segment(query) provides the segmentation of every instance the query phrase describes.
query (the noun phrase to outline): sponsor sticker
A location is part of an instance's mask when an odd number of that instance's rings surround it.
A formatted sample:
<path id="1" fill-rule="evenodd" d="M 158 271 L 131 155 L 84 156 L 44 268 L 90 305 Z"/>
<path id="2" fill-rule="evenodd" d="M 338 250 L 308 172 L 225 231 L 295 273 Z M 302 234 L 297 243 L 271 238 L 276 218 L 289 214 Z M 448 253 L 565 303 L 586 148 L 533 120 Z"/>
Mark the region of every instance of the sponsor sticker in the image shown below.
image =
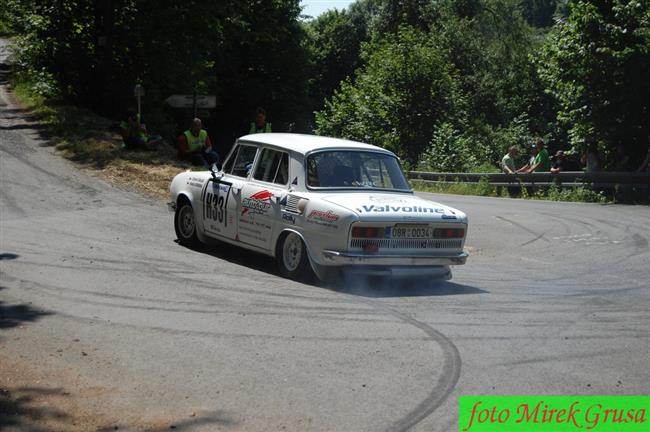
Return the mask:
<path id="1" fill-rule="evenodd" d="M 189 177 L 187 180 L 187 184 L 193 187 L 200 188 L 202 188 L 205 182 L 205 179 L 198 177 Z"/>
<path id="2" fill-rule="evenodd" d="M 308 216 L 309 219 L 316 220 L 320 220 L 326 222 L 334 222 L 339 219 L 339 215 L 335 214 L 330 210 L 326 211 L 316 210 L 312 210 Z"/>
<path id="3" fill-rule="evenodd" d="M 314 224 L 331 228 L 338 228 L 338 225 L 335 223 L 339 220 L 340 216 L 330 210 L 326 211 L 320 210 L 313 210 L 307 215 L 306 222 Z"/>
<path id="4" fill-rule="evenodd" d="M 247 215 L 261 214 L 265 214 L 269 210 L 271 206 L 270 201 L 273 195 L 270 191 L 266 190 L 262 190 L 254 194 L 247 198 L 243 198 L 241 206 L 242 206 L 241 216 Z"/>
<path id="5" fill-rule="evenodd" d="M 287 213 L 282 213 L 282 220 L 289 223 L 294 224 L 296 223 L 296 219 L 294 215 Z"/>
<path id="6" fill-rule="evenodd" d="M 601 432 L 638 432 L 650 430 L 650 421 L 647 414 L 650 409 L 650 396 L 460 396 L 459 401 L 459 432 L 576 432 L 580 431 Z"/>
<path id="7" fill-rule="evenodd" d="M 372 195 L 367 198 L 372 202 L 377 203 L 406 203 L 407 201 L 403 199 L 398 197 L 386 196 L 372 196 Z"/>
<path id="8" fill-rule="evenodd" d="M 444 213 L 445 211 L 443 208 L 425 207 L 415 205 L 411 206 L 389 205 L 363 205 L 362 207 L 357 209 L 360 213 L 381 212 L 408 213 Z"/>

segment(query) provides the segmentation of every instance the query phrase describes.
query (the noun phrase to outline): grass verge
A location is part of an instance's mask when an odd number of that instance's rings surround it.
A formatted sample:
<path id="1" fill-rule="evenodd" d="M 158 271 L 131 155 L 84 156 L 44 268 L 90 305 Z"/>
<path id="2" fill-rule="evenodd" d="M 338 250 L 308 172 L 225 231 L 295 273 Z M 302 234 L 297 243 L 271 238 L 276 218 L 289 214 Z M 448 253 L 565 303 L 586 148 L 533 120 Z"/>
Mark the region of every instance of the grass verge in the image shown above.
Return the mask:
<path id="1" fill-rule="evenodd" d="M 54 146 L 67 158 L 76 162 L 89 172 L 114 184 L 160 199 L 167 199 L 169 185 L 173 177 L 180 172 L 191 166 L 176 159 L 176 150 L 165 142 L 156 152 L 130 151 L 121 149 L 122 138 L 112 127 L 114 122 L 95 114 L 88 110 L 46 99 L 33 91 L 30 83 L 13 81 L 13 94 L 21 106 L 27 111 L 26 116 L 47 142 Z"/>

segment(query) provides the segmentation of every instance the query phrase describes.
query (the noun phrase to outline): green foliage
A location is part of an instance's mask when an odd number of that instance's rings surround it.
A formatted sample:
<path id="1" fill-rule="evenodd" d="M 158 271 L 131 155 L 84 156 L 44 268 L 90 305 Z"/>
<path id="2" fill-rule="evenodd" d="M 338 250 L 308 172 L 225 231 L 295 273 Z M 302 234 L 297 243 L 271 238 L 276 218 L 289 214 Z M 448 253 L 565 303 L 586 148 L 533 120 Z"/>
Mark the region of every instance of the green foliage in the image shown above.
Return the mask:
<path id="1" fill-rule="evenodd" d="M 550 27 L 553 23 L 553 17 L 556 12 L 558 4 L 558 0 L 522 0 L 521 3 L 523 15 L 529 24 L 536 27 Z"/>
<path id="2" fill-rule="evenodd" d="M 487 196 L 492 197 L 498 197 L 502 193 L 495 187 L 491 186 L 487 180 L 487 179 L 479 181 L 481 182 L 473 183 L 463 183 L 458 181 L 454 182 L 435 182 L 437 183 L 418 181 L 420 180 L 412 180 L 411 185 L 414 190 L 425 192 L 438 193 L 445 193 L 461 195 Z"/>
<path id="3" fill-rule="evenodd" d="M 360 55 L 361 44 L 366 38 L 365 28 L 356 26 L 351 14 L 345 11 L 331 10 L 323 14 L 306 25 L 308 36 L 307 41 L 313 73 L 311 80 L 312 97 L 317 108 L 321 109 L 325 99 L 331 97 L 335 89 L 338 89 L 341 82 L 352 75 L 361 62 Z"/>
<path id="4" fill-rule="evenodd" d="M 345 137 L 373 143 L 394 151 L 410 163 L 417 161 L 421 153 L 427 148 L 436 126 L 456 115 L 463 108 L 457 106 L 459 99 L 456 94 L 455 83 L 449 66 L 445 61 L 444 54 L 432 39 L 420 31 L 409 27 L 402 27 L 400 31 L 382 38 L 377 38 L 363 47 L 363 56 L 366 66 L 358 72 L 354 83 L 349 80 L 343 83 L 340 91 L 336 92 L 332 100 L 327 102 L 324 111 L 317 113 L 317 133 Z"/>
<path id="5" fill-rule="evenodd" d="M 602 191 L 596 191 L 583 187 L 579 187 L 571 189 L 559 189 L 557 186 L 553 185 L 538 199 L 545 199 L 553 201 L 583 202 L 600 203 L 605 203 L 609 200 Z"/>
<path id="6" fill-rule="evenodd" d="M 24 29 L 21 24 L 21 19 L 26 13 L 31 4 L 31 0 L 3 0 L 0 4 L 0 36 L 13 36 L 22 33 Z"/>
<path id="7" fill-rule="evenodd" d="M 300 20 L 300 0 L 279 0 L 254 2 L 193 0 L 182 2 L 167 0 L 6 0 L 0 3 L 0 32 L 15 33 L 18 49 L 17 80 L 31 86 L 31 93 L 47 99 L 71 102 L 117 118 L 134 105 L 133 86 L 138 82 L 147 89 L 143 107 L 149 128 L 170 138 L 184 129 L 193 112 L 168 108 L 163 101 L 172 94 L 216 94 L 218 108 L 199 112 L 220 151 L 225 153 L 233 139 L 247 131 L 256 106 L 265 106 L 275 131 L 315 132 L 374 143 L 396 152 L 408 166 L 437 171 L 494 171 L 509 145 L 523 146 L 539 135 L 547 141 L 551 153 L 570 144 L 578 152 L 591 142 L 599 145 L 607 167 L 616 144 L 623 143 L 632 161 L 645 154 L 650 123 L 650 2 L 642 0 L 358 0 L 342 11 L 331 11 L 308 22 Z"/>
<path id="8" fill-rule="evenodd" d="M 347 80 L 316 116 L 317 132 L 368 141 L 395 151 L 410 164 L 423 169 L 450 171 L 470 170 L 483 163 L 496 166 L 506 148 L 513 144 L 526 144 L 535 135 L 547 135 L 553 116 L 550 100 L 543 92 L 531 56 L 535 46 L 533 35 L 521 17 L 515 4 L 504 0 L 473 0 L 464 2 L 441 1 L 436 3 L 424 2 L 379 2 L 371 28 L 382 29 L 362 51 L 363 65 L 352 79 Z M 394 28 L 392 19 L 400 16 L 411 25 Z M 419 11 L 419 18 L 415 21 L 413 11 Z"/>
<path id="9" fill-rule="evenodd" d="M 217 95 L 218 107 L 212 114 L 219 119 L 220 132 L 229 140 L 241 134 L 257 106 L 265 106 L 276 129 L 281 130 L 284 123 L 305 123 L 304 107 L 307 95 L 307 54 L 301 43 L 305 36 L 298 18 L 300 11 L 299 0 L 278 0 L 271 2 L 241 2 L 230 0 L 216 2 L 201 0 L 182 2 L 167 0 L 121 0 L 103 1 L 81 0 L 31 0 L 24 8 L 18 19 L 19 68 L 28 82 L 48 81 L 52 77 L 62 98 L 118 117 L 129 107 L 134 105 L 133 86 L 140 82 L 145 88 L 144 111 L 148 119 L 158 119 L 157 129 L 176 118 L 183 129 L 192 114 L 167 108 L 163 101 L 172 94 L 207 93 Z"/>
<path id="10" fill-rule="evenodd" d="M 477 159 L 472 151 L 480 146 L 474 146 L 471 137 L 464 136 L 449 123 L 442 123 L 434 132 L 428 149 L 423 154 L 417 169 L 422 171 L 445 172 L 465 172 L 469 167 L 477 165 Z"/>
<path id="11" fill-rule="evenodd" d="M 507 188 L 503 187 L 501 188 L 490 185 L 488 178 L 482 178 L 478 183 L 463 183 L 458 181 L 452 182 L 426 182 L 419 180 L 412 180 L 411 185 L 414 190 L 435 193 L 445 193 L 461 195 L 468 195 L 494 197 L 511 198 Z M 533 191 L 531 196 L 526 187 L 522 187 L 518 197 L 525 199 L 548 200 L 552 201 L 573 202 L 600 203 L 606 203 L 610 201 L 608 197 L 602 192 L 592 190 L 585 187 L 581 187 L 569 189 L 559 189 L 557 186 L 553 185 L 546 189 L 538 189 Z"/>
<path id="12" fill-rule="evenodd" d="M 639 157 L 644 153 L 650 133 L 650 50 L 650 3 L 644 0 L 615 0 L 606 2 L 593 0 L 577 0 L 569 2 L 570 16 L 556 26 L 544 46 L 538 65 L 538 69 L 547 86 L 547 90 L 559 103 L 558 120 L 567 129 L 570 142 L 576 149 L 584 149 L 590 143 L 598 144 L 602 153 L 608 154 L 615 145 L 622 143 L 633 158 Z"/>

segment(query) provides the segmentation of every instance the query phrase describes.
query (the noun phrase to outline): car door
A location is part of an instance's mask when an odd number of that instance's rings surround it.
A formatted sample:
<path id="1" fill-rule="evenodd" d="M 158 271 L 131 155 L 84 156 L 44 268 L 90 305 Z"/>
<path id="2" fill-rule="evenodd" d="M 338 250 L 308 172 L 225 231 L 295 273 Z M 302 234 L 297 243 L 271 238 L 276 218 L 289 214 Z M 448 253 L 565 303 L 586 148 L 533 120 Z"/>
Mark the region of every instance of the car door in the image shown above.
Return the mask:
<path id="1" fill-rule="evenodd" d="M 278 228 L 280 220 L 280 198 L 287 193 L 289 175 L 288 171 L 289 159 L 288 153 L 270 148 L 263 148 L 260 152 L 252 177 L 242 190 L 242 202 L 239 222 L 239 233 L 241 241 L 268 250 L 272 247 L 272 241 L 274 237 L 274 233 Z"/>
<path id="2" fill-rule="evenodd" d="M 202 193 L 202 213 L 203 227 L 206 234 L 215 237 L 223 237 L 233 240 L 239 240 L 238 231 L 238 222 L 242 199 L 242 190 L 246 183 L 257 152 L 257 147 L 252 145 L 238 145 L 224 164 L 222 172 L 219 176 L 208 181 Z"/>

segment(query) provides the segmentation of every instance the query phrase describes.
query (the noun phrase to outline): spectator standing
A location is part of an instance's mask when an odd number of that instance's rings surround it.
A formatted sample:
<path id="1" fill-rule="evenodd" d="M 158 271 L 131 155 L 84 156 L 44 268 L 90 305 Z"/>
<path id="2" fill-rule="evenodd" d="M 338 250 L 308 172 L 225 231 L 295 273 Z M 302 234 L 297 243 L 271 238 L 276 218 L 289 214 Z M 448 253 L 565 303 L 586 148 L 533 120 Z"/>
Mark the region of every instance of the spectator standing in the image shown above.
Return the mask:
<path id="1" fill-rule="evenodd" d="M 188 130 L 178 137 L 179 145 L 179 158 L 187 161 L 196 166 L 201 166 L 208 168 L 213 164 L 218 164 L 220 159 L 218 153 L 213 150 L 211 141 L 206 130 L 202 129 L 202 121 L 198 118 L 194 118 L 191 122 Z"/>
<path id="2" fill-rule="evenodd" d="M 250 124 L 249 134 L 262 133 L 268 133 L 272 132 L 272 128 L 270 123 L 266 121 L 266 112 L 264 108 L 258 107 L 256 113 L 255 121 Z"/>
<path id="3" fill-rule="evenodd" d="M 549 172 L 551 167 L 551 163 L 550 158 L 548 152 L 544 147 L 544 143 L 542 139 L 537 139 L 534 147 L 538 150 L 532 165 L 527 172 L 531 173 L 536 171 L 541 172 Z"/>
<path id="4" fill-rule="evenodd" d="M 531 157 L 528 163 L 523 167 L 515 172 L 522 173 L 545 172 L 549 171 L 551 167 L 551 163 L 550 158 L 548 152 L 544 147 L 544 143 L 542 139 L 538 138 L 535 143 L 531 147 Z"/>
<path id="5" fill-rule="evenodd" d="M 518 150 L 516 146 L 510 146 L 501 161 L 501 166 L 504 173 L 511 174 L 516 174 L 515 159 L 518 154 Z"/>
<path id="6" fill-rule="evenodd" d="M 535 161 L 535 156 L 537 156 L 537 146 L 536 148 L 534 143 L 530 147 L 530 158 L 528 159 L 528 163 L 517 170 L 516 173 L 525 173 L 529 172 L 528 169 L 532 166 Z"/>

